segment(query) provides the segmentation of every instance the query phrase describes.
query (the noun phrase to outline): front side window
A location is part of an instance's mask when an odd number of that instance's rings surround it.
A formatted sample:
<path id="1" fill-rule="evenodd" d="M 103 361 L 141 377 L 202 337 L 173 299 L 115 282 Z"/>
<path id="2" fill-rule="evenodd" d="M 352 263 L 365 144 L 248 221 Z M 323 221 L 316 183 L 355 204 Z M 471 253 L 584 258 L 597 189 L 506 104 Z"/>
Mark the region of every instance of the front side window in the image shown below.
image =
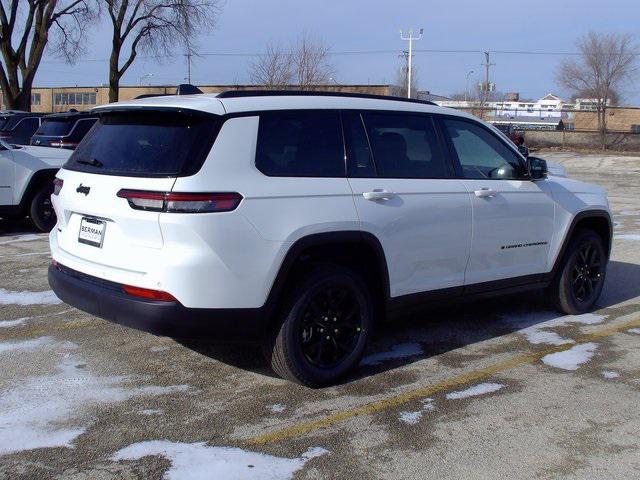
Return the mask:
<path id="1" fill-rule="evenodd" d="M 481 126 L 469 121 L 446 118 L 443 123 L 457 156 L 465 178 L 480 179 L 521 179 L 525 177 L 526 170 L 521 158 L 494 135 Z"/>
<path id="2" fill-rule="evenodd" d="M 260 171 L 269 176 L 330 177 L 345 177 L 344 150 L 338 111 L 324 110 L 310 111 L 300 110 L 298 111 L 277 111 L 267 112 L 260 115 L 256 157 L 256 166 Z"/>
<path id="3" fill-rule="evenodd" d="M 406 113 L 386 113 L 364 112 L 363 116 L 372 150 L 378 177 L 395 178 L 445 178 L 449 176 L 449 172 L 446 159 L 442 152 L 432 120 L 429 116 Z"/>

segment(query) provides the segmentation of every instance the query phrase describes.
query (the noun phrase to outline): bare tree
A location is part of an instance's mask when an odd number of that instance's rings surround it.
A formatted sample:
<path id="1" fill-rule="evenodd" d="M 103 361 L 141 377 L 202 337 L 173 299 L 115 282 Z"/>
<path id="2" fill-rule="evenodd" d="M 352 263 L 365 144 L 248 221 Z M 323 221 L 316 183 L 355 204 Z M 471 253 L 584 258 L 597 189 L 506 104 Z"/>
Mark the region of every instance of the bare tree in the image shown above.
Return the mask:
<path id="1" fill-rule="evenodd" d="M 139 52 L 145 51 L 158 57 L 172 53 L 176 47 L 183 46 L 188 55 L 195 55 L 194 39 L 198 30 L 214 28 L 221 9 L 219 0 L 103 0 L 106 4 L 109 17 L 113 26 L 112 39 L 112 48 L 109 64 L 109 102 L 118 101 L 120 80 L 135 60 Z"/>
<path id="2" fill-rule="evenodd" d="M 290 54 L 276 44 L 272 43 L 267 45 L 265 53 L 261 55 L 251 64 L 250 71 L 250 81 L 254 84 L 263 85 L 269 89 L 281 89 L 291 84 L 293 76 L 292 66 L 290 60 Z"/>
<path id="3" fill-rule="evenodd" d="M 628 34 L 600 34 L 592 32 L 578 39 L 577 46 L 581 55 L 576 59 L 567 59 L 562 62 L 557 73 L 557 81 L 574 94 L 593 99 L 597 102 L 598 124 L 602 148 L 606 150 L 606 110 L 613 100 L 617 100 L 619 93 L 624 87 L 637 73 L 637 47 L 632 36 Z"/>
<path id="4" fill-rule="evenodd" d="M 89 0 L 13 0 L 9 2 L 2 0 L 0 4 L 0 51 L 3 61 L 0 67 L 0 84 L 6 106 L 11 109 L 31 110 L 31 91 L 37 70 L 47 46 L 55 56 L 61 57 L 70 62 L 81 52 L 86 30 L 96 15 L 97 6 L 89 4 Z"/>
<path id="5" fill-rule="evenodd" d="M 266 52 L 251 64 L 249 74 L 252 83 L 263 85 L 267 88 L 282 88 L 288 86 L 295 86 L 302 90 L 311 89 L 318 85 L 328 84 L 334 73 L 334 67 L 329 63 L 330 49 L 321 39 L 315 37 L 307 32 L 303 32 L 291 47 L 287 50 L 278 45 L 272 43 L 267 46 Z"/>
<path id="6" fill-rule="evenodd" d="M 328 83 L 334 74 L 334 67 L 328 63 L 331 48 L 320 39 L 305 31 L 298 38 L 291 52 L 291 59 L 293 78 L 295 83 L 300 89 L 305 90 L 311 88 L 316 85 L 320 85 Z"/>
<path id="7" fill-rule="evenodd" d="M 391 92 L 393 96 L 403 97 L 407 97 L 408 81 L 408 52 L 405 51 L 400 57 L 402 58 L 402 63 L 398 68 L 396 76 L 396 84 Z M 417 98 L 417 93 L 419 88 L 419 84 L 417 79 L 418 73 L 418 68 L 414 65 L 412 65 L 411 78 L 411 98 Z"/>

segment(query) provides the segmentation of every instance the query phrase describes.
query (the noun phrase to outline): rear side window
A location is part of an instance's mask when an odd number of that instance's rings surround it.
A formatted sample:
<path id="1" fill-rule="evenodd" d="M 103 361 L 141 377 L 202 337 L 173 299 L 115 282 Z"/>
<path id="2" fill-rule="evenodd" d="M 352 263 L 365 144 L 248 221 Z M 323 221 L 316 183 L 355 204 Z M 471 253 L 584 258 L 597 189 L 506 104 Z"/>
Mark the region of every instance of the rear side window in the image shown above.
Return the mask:
<path id="1" fill-rule="evenodd" d="M 301 111 L 276 111 L 260 114 L 256 159 L 256 166 L 260 171 L 269 176 L 330 177 L 345 177 L 344 151 L 340 121 L 338 112 L 329 110 Z"/>
<path id="2" fill-rule="evenodd" d="M 24 118 L 15 125 L 12 130 L 12 133 L 19 136 L 26 135 L 30 136 L 38 129 L 39 125 L 39 118 L 35 117 L 27 117 L 29 118 Z"/>
<path id="3" fill-rule="evenodd" d="M 85 137 L 64 166 L 66 169 L 101 174 L 150 177 L 188 176 L 196 173 L 201 167 L 212 146 L 220 126 L 220 122 L 216 117 L 175 111 L 147 111 L 109 112 L 102 114 L 95 126 Z"/>
<path id="4" fill-rule="evenodd" d="M 384 113 L 364 112 L 363 116 L 372 150 L 376 169 L 378 177 L 395 178 L 446 178 L 450 176 L 447 163 L 448 159 L 443 155 L 433 122 L 430 116 L 400 113 Z"/>
<path id="5" fill-rule="evenodd" d="M 75 121 L 64 120 L 44 120 L 35 135 L 54 136 L 63 136 L 68 135 Z"/>
<path id="6" fill-rule="evenodd" d="M 89 131 L 93 126 L 96 123 L 97 119 L 83 119 L 76 122 L 75 126 L 70 133 L 74 138 L 77 141 L 81 140 Z"/>

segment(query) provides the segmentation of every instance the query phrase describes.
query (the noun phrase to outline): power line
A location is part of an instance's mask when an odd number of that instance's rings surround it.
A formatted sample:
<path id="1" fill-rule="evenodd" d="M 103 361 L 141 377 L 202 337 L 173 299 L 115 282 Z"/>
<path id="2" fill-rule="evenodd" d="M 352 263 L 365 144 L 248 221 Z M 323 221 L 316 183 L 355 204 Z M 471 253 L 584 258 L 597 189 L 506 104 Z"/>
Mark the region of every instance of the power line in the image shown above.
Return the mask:
<path id="1" fill-rule="evenodd" d="M 582 56 L 581 52 L 540 51 L 516 50 L 489 50 L 490 54 L 511 55 L 557 56 Z M 334 56 L 378 55 L 395 55 L 402 54 L 402 50 L 396 49 L 391 50 L 365 50 L 343 51 L 330 51 L 327 55 Z M 207 52 L 197 54 L 198 57 L 236 57 L 240 58 L 244 57 L 249 58 L 265 56 L 266 54 L 262 52 Z M 413 49 L 413 53 L 471 54 L 483 54 L 484 50 L 460 49 Z M 185 55 L 176 53 L 177 54 L 153 55 L 140 55 L 136 58 L 149 60 L 157 59 L 176 58 Z M 101 58 L 97 59 L 80 59 L 75 62 L 79 63 L 106 62 L 109 58 Z M 43 60 L 41 64 L 66 64 L 66 62 L 58 60 Z M 635 56 L 640 56 L 640 52 L 635 52 L 631 54 Z"/>

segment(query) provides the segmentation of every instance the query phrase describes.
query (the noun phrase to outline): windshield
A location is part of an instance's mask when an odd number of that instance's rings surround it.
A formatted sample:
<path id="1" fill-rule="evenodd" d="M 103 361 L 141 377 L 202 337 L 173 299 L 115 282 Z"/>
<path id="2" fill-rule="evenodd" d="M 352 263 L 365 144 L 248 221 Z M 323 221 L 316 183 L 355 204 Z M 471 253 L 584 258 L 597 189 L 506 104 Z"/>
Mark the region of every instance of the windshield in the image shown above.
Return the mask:
<path id="1" fill-rule="evenodd" d="M 0 130 L 4 129 L 5 123 L 6 125 L 10 117 L 8 116 L 0 116 Z"/>
<path id="2" fill-rule="evenodd" d="M 108 112 L 103 113 L 93 129 L 86 135 L 65 165 L 66 169 L 100 174 L 151 177 L 182 176 L 192 175 L 200 169 L 215 139 L 220 123 L 214 116 L 173 111 L 146 110 L 142 111 Z"/>

